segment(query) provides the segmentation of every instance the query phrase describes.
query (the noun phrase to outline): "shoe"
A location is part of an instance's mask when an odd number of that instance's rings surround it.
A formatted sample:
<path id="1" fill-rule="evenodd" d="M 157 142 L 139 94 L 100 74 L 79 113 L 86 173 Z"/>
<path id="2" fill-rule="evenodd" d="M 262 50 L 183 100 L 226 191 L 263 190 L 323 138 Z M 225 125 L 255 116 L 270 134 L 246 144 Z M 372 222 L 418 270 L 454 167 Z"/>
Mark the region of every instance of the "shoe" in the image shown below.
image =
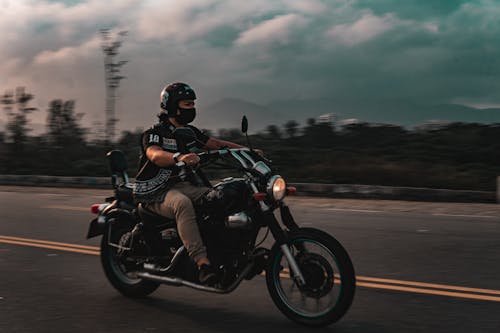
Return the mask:
<path id="1" fill-rule="evenodd" d="M 205 264 L 204 265 L 203 263 L 199 269 L 199 273 L 198 278 L 201 284 L 209 286 L 214 286 L 218 281 L 218 277 L 216 272 L 213 266 Z"/>

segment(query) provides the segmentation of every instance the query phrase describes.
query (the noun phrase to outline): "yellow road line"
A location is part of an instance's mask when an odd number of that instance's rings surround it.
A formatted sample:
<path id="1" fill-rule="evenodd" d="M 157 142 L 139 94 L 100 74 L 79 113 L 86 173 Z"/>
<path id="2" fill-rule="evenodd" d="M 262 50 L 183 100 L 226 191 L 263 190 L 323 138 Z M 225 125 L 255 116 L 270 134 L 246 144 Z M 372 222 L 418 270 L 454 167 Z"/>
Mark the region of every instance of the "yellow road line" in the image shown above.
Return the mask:
<path id="1" fill-rule="evenodd" d="M 378 278 L 362 276 L 356 276 L 357 280 L 365 281 L 370 282 L 377 282 L 394 284 L 398 284 L 410 286 L 423 287 L 427 287 L 431 288 L 452 290 L 469 292 L 491 294 L 500 295 L 500 290 L 484 289 L 456 286 L 440 284 L 426 283 L 413 281 L 409 281 L 389 279 Z"/>
<path id="2" fill-rule="evenodd" d="M 458 286 L 410 281 L 391 279 L 387 279 L 363 276 L 356 276 L 357 281 L 356 285 L 362 287 L 409 292 L 452 297 L 490 301 L 500 302 L 500 297 L 495 295 L 500 295 L 500 290 L 473 288 Z M 100 251 L 99 247 L 74 244 L 17 237 L 0 235 L 0 243 L 4 243 L 65 251 L 93 255 L 100 255 Z M 290 278 L 289 271 L 286 267 L 284 273 L 280 273 L 280 277 Z M 334 282 L 338 282 L 337 274 Z M 427 288 L 437 288 L 435 289 L 425 289 Z"/>
<path id="3" fill-rule="evenodd" d="M 413 281 L 390 279 L 362 276 L 356 275 L 356 281 L 373 282 L 377 282 L 386 284 L 407 285 L 405 286 L 422 287 L 458 291 L 487 294 L 500 295 L 500 290 L 474 288 L 458 286 L 439 284 L 421 282 Z M 285 272 L 289 272 L 289 268 L 284 268 L 283 271 Z M 340 275 L 336 274 L 335 275 L 336 278 L 340 278 Z"/>
<path id="4" fill-rule="evenodd" d="M 500 295 L 500 290 L 485 289 L 471 288 L 458 286 L 438 284 L 426 283 L 420 282 L 389 279 L 375 278 L 363 276 L 356 276 L 356 286 L 379 289 L 384 289 L 402 291 L 452 297 L 474 299 L 490 301 L 500 302 L 500 297 L 492 295 Z M 287 268 L 283 268 L 284 273 L 280 273 L 280 277 L 286 278 L 290 278 L 289 269 Z M 407 287 L 403 285 L 412 286 L 437 288 L 446 289 L 444 290 Z M 340 275 L 335 274 L 335 283 L 339 283 Z M 449 291 L 449 290 L 464 291 L 468 291 L 473 293 L 465 293 Z M 362 281 L 384 282 L 384 284 L 365 282 Z M 473 292 L 485 294 L 491 294 L 487 295 L 474 294 Z"/>
<path id="5" fill-rule="evenodd" d="M 384 289 L 402 291 L 435 295 L 463 298 L 482 300 L 500 302 L 500 297 L 484 295 L 473 294 L 454 292 L 445 291 L 429 289 L 405 287 L 401 286 L 393 285 L 380 284 L 361 282 L 357 282 L 356 285 L 359 286 L 378 289 Z"/>
<path id="6" fill-rule="evenodd" d="M 77 248 L 82 249 L 98 251 L 101 249 L 98 247 L 92 246 L 88 246 L 75 244 L 58 242 L 51 241 L 39 240 L 27 238 L 14 237 L 10 236 L 0 235 L 0 240 L 4 239 L 7 240 L 26 242 L 42 244 L 53 245 L 65 247 Z"/>
<path id="7" fill-rule="evenodd" d="M 65 251 L 72 252 L 87 254 L 95 255 L 99 255 L 100 253 L 101 252 L 80 249 L 68 247 L 64 247 L 51 245 L 38 243 L 33 243 L 18 241 L 4 239 L 0 239 L 0 243 L 5 243 L 9 244 L 22 245 L 33 247 L 45 248 L 50 249 Z"/>

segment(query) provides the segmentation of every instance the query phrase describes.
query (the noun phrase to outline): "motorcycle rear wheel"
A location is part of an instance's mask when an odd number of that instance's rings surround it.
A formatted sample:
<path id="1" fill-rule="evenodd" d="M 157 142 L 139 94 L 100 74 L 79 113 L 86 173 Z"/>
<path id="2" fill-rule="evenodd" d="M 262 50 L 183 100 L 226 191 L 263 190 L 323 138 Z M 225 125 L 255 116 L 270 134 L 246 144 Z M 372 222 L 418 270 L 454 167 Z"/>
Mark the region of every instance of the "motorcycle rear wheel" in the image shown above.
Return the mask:
<path id="1" fill-rule="evenodd" d="M 126 233 L 130 231 L 130 227 L 126 226 L 116 226 L 107 231 L 103 236 L 101 242 L 101 261 L 105 275 L 114 288 L 118 290 L 122 294 L 128 297 L 135 298 L 142 298 L 152 293 L 159 287 L 160 283 L 155 282 L 136 277 L 132 269 L 124 263 L 123 258 L 118 257 L 117 248 L 108 244 L 110 239 L 114 244 L 118 244 L 122 236 Z"/>
<path id="2" fill-rule="evenodd" d="M 311 228 L 302 228 L 292 232 L 288 235 L 290 242 L 290 250 L 296 261 L 306 281 L 305 285 L 299 286 L 292 276 L 287 260 L 278 244 L 273 247 L 266 273 L 266 282 L 268 290 L 273 301 L 280 311 L 290 319 L 298 323 L 309 326 L 324 326 L 334 323 L 344 316 L 351 304 L 355 293 L 355 272 L 351 261 L 346 251 L 337 240 L 325 232 Z"/>

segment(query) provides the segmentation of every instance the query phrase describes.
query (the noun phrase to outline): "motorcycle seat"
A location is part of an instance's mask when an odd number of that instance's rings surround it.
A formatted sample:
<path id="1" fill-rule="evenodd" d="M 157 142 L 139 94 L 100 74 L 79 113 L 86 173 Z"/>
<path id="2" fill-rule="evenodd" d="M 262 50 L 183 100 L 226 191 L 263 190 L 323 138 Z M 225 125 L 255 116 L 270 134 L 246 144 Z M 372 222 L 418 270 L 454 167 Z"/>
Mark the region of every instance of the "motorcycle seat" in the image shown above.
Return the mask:
<path id="1" fill-rule="evenodd" d="M 158 214 L 150 210 L 143 206 L 143 204 L 139 204 L 138 207 L 138 213 L 142 221 L 146 224 L 165 227 L 165 228 L 170 227 L 175 227 L 176 223 L 174 219 L 171 219 Z"/>

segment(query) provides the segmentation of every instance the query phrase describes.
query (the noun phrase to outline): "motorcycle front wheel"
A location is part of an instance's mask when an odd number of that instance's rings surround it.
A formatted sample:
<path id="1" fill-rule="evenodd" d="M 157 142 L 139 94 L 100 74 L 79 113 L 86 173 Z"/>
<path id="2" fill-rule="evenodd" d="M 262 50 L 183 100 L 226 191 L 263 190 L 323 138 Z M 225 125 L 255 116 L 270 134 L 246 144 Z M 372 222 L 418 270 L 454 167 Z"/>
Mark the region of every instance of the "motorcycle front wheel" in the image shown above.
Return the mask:
<path id="1" fill-rule="evenodd" d="M 324 326 L 334 323 L 344 316 L 351 304 L 355 293 L 355 272 L 351 261 L 346 251 L 337 240 L 325 232 L 311 228 L 302 228 L 289 233 L 290 250 L 295 259 L 304 278 L 306 284 L 300 285 L 294 278 L 289 264 L 278 243 L 273 247 L 266 273 L 266 284 L 271 297 L 280 311 L 290 319 L 298 323 L 309 326 Z"/>
<path id="2" fill-rule="evenodd" d="M 144 297 L 152 293 L 159 287 L 159 283 L 147 280 L 137 277 L 136 273 L 141 267 L 132 261 L 127 261 L 127 256 L 119 253 L 119 248 L 116 247 L 116 244 L 127 245 L 123 244 L 123 238 L 130 232 L 131 228 L 126 225 L 121 226 L 117 225 L 110 228 L 103 236 L 101 242 L 101 262 L 106 276 L 110 283 L 122 294 L 128 297 L 137 298 Z"/>

